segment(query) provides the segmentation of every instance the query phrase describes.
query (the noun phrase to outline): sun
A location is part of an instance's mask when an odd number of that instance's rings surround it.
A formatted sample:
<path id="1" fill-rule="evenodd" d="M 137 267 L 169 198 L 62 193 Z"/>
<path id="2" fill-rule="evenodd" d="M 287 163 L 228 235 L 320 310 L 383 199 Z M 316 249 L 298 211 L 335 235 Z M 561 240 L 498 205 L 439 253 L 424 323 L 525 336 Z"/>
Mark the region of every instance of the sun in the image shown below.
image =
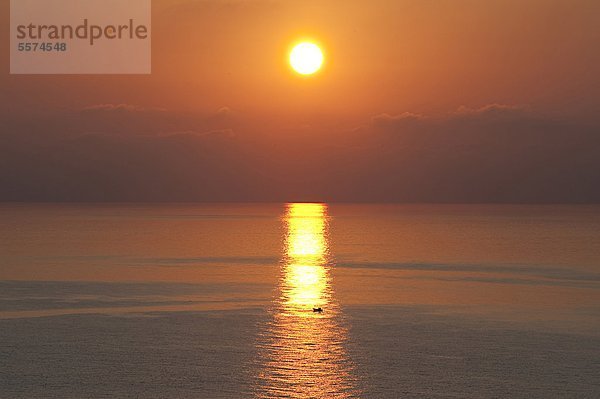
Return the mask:
<path id="1" fill-rule="evenodd" d="M 289 61 L 292 68 L 298 73 L 302 75 L 311 75 L 320 70 L 323 64 L 324 58 L 323 52 L 316 44 L 309 42 L 303 42 L 296 45 L 292 50 L 289 57 Z"/>

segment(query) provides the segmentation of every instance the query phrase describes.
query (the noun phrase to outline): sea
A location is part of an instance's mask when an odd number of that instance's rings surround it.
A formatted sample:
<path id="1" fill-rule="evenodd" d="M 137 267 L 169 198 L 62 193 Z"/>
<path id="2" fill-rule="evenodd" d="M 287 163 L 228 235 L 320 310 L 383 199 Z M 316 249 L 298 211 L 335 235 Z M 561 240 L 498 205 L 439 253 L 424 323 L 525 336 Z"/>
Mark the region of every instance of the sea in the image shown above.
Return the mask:
<path id="1" fill-rule="evenodd" d="M 311 398 L 600 398 L 600 205 L 423 205 L 293 203 L 281 204 L 0 204 L 0 399 L 182 398 Z"/>

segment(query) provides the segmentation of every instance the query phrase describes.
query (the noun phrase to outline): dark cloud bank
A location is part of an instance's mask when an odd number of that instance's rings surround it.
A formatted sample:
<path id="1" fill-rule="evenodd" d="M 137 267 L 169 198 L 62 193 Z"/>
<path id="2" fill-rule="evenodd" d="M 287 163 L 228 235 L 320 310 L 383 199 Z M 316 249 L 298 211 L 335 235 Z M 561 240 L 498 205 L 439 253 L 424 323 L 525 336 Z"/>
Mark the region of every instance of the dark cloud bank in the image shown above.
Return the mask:
<path id="1" fill-rule="evenodd" d="M 228 107 L 203 116 L 182 116 L 160 109 L 149 109 L 128 105 L 100 104 L 79 111 L 27 120 L 7 117 L 0 136 L 0 201 L 332 201 L 355 202 L 484 202 L 600 203 L 600 132 L 597 125 L 546 119 L 518 106 L 491 105 L 478 109 L 463 108 L 444 116 L 432 117 L 408 113 L 376 116 L 359 128 L 346 132 L 287 134 L 263 131 L 255 125 L 245 124 Z"/>

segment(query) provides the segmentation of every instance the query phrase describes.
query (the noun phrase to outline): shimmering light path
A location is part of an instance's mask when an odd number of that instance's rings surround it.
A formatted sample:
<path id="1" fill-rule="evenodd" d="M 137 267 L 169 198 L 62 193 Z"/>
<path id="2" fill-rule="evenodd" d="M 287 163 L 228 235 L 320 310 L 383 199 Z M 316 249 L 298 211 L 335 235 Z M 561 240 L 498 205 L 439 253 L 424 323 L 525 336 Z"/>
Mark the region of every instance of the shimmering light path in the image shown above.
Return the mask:
<path id="1" fill-rule="evenodd" d="M 356 391 L 352 368 L 344 347 L 347 337 L 347 332 L 342 323 L 340 310 L 335 300 L 330 273 L 331 261 L 329 254 L 327 206 L 323 204 L 288 204 L 284 220 L 286 228 L 285 249 L 278 297 L 275 304 L 272 323 L 262 338 L 262 368 L 259 375 L 261 381 L 257 394 L 259 398 L 283 397 L 288 398 L 342 398 L 355 397 Z M 323 307 L 324 313 L 313 312 L 313 307 Z"/>

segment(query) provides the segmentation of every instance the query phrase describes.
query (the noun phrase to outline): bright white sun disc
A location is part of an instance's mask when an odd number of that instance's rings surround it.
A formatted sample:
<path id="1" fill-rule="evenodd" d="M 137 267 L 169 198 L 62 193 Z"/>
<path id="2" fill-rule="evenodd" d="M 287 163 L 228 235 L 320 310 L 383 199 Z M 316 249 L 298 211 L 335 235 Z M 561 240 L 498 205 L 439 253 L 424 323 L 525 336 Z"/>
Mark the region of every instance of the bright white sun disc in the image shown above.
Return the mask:
<path id="1" fill-rule="evenodd" d="M 293 69 L 297 72 L 304 75 L 309 75 L 318 71 L 322 66 L 324 58 L 322 51 L 316 44 L 308 42 L 303 42 L 294 47 L 290 54 L 290 63 Z"/>

